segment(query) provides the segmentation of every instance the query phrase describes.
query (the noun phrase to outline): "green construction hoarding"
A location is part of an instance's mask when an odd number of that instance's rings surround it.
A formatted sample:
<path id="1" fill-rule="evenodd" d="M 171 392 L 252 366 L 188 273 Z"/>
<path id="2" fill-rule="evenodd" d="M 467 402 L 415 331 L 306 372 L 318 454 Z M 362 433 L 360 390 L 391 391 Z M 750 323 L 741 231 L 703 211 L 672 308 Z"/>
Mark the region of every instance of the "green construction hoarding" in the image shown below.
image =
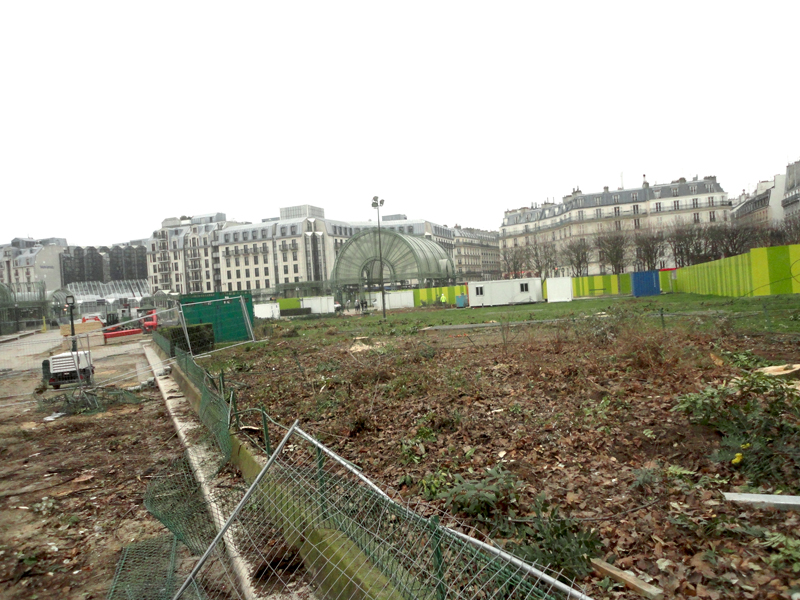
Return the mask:
<path id="1" fill-rule="evenodd" d="M 186 295 L 180 298 L 180 302 L 186 324 L 193 325 L 204 323 L 213 323 L 215 343 L 224 343 L 248 340 L 252 338 L 251 329 L 254 318 L 252 298 L 250 292 L 233 292 L 229 293 L 215 293 Z"/>

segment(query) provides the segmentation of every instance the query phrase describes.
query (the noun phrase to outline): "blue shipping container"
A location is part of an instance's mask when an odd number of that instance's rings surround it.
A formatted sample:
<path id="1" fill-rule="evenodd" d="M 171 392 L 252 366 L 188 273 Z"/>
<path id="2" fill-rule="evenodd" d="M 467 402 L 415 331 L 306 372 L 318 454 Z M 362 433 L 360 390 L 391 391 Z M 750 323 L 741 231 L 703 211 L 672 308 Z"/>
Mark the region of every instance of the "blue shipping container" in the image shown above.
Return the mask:
<path id="1" fill-rule="evenodd" d="M 645 272 L 637 272 L 631 273 L 631 283 L 632 293 L 634 297 L 652 296 L 660 294 L 660 280 L 658 271 L 649 271 Z"/>
<path id="2" fill-rule="evenodd" d="M 464 308 L 468 307 L 468 296 L 466 295 L 460 295 L 456 296 L 456 307 L 459 308 Z"/>

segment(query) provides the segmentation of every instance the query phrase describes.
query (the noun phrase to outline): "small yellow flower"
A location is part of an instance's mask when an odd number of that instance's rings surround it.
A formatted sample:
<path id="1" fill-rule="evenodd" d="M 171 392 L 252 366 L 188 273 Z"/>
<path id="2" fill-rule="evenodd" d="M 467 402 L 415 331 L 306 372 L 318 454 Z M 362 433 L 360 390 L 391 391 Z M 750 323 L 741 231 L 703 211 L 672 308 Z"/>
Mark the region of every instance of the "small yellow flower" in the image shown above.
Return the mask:
<path id="1" fill-rule="evenodd" d="M 741 449 L 747 449 L 751 447 L 751 445 L 750 443 L 746 443 L 742 445 L 741 444 Z"/>
<path id="2" fill-rule="evenodd" d="M 737 453 L 734 459 L 732 459 L 731 463 L 735 465 L 740 463 L 743 459 L 743 454 L 741 453 Z"/>

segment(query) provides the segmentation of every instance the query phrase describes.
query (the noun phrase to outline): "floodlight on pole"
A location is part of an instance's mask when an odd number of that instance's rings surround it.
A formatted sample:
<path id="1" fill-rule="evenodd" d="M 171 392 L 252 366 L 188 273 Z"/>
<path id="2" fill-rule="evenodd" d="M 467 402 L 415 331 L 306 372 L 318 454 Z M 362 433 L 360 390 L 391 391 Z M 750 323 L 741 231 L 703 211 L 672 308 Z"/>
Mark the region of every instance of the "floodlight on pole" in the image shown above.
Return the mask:
<path id="1" fill-rule="evenodd" d="M 385 295 L 383 273 L 381 234 L 380 207 L 384 205 L 384 200 L 377 197 L 379 196 L 374 196 L 372 202 L 372 207 L 377 210 L 378 222 L 379 259 L 380 267 L 380 284 L 383 315 L 383 319 L 386 320 Z"/>

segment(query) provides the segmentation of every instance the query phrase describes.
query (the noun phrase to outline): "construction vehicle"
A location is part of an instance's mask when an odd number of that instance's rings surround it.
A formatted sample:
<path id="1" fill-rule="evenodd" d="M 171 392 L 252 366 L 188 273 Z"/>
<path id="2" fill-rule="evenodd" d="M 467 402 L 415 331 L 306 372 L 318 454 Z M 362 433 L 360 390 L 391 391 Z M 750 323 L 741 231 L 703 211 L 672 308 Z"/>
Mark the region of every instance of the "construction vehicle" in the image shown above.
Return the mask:
<path id="1" fill-rule="evenodd" d="M 43 380 L 55 389 L 59 389 L 62 384 L 81 382 L 91 384 L 93 379 L 94 369 L 90 351 L 73 351 L 55 355 L 42 361 Z"/>

